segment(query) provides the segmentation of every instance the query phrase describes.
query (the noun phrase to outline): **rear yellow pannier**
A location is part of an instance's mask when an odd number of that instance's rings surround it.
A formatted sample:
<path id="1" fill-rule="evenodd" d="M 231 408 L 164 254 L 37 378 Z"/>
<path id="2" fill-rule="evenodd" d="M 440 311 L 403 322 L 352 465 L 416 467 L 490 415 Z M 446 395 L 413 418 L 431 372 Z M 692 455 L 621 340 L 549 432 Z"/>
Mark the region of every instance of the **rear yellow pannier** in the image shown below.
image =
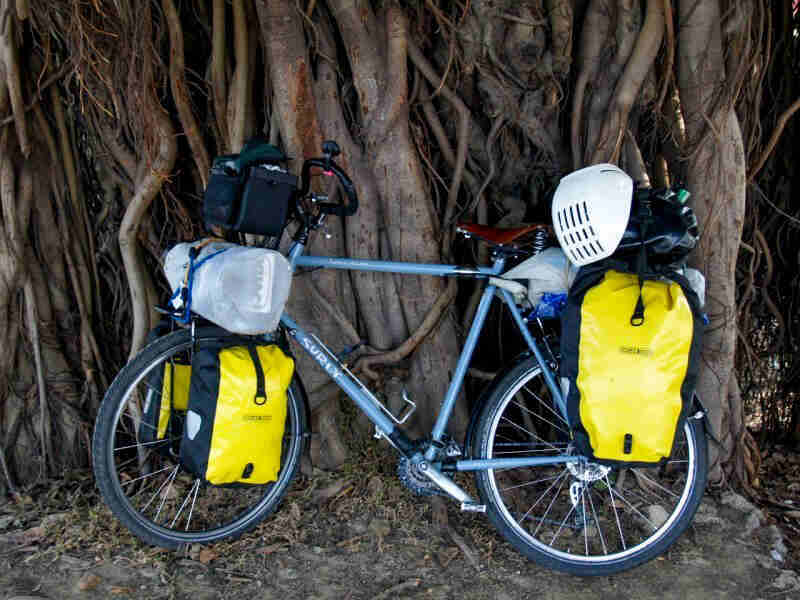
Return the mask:
<path id="1" fill-rule="evenodd" d="M 641 291 L 638 275 L 611 269 L 582 270 L 572 288 L 562 319 L 562 379 L 573 437 L 580 452 L 600 462 L 618 464 L 643 465 L 659 463 L 671 455 L 676 433 L 691 403 L 696 382 L 701 327 L 701 314 L 698 300 L 688 283 L 678 274 L 645 277 L 641 289 L 645 317 L 641 323 L 632 318 Z"/>
<path id="2" fill-rule="evenodd" d="M 207 348 L 196 351 L 193 358 L 189 400 L 180 452 L 181 464 L 198 477 L 214 485 L 241 484 L 262 484 L 276 480 L 280 468 L 282 444 L 287 410 L 287 391 L 293 376 L 294 361 L 276 345 L 245 345 L 216 349 Z"/>

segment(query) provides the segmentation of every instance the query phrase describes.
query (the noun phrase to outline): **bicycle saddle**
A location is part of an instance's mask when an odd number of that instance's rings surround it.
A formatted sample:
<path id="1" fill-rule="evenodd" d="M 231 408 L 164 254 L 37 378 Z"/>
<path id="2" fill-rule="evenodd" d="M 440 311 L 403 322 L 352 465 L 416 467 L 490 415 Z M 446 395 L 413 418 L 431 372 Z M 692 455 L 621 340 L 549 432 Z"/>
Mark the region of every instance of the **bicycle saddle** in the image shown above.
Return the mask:
<path id="1" fill-rule="evenodd" d="M 468 237 L 475 237 L 491 245 L 503 246 L 511 244 L 516 240 L 530 233 L 538 231 L 543 231 L 548 234 L 551 227 L 547 224 L 534 224 L 521 227 L 509 228 L 500 228 L 468 223 L 459 223 L 456 228 L 456 232 L 460 233 Z"/>

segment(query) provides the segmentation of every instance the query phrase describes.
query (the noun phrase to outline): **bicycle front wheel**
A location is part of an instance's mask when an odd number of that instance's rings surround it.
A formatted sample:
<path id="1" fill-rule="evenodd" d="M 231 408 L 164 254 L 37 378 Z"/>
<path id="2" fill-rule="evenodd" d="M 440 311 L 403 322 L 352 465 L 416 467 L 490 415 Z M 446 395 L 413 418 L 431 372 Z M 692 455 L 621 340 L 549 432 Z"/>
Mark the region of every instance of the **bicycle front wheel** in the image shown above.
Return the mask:
<path id="1" fill-rule="evenodd" d="M 707 474 L 707 443 L 699 420 L 688 419 L 679 432 L 674 454 L 666 464 L 645 468 L 614 469 L 594 463 L 575 463 L 511 469 L 493 469 L 476 472 L 477 487 L 491 522 L 518 551 L 546 567 L 577 575 L 607 575 L 634 567 L 663 553 L 689 525 L 704 493 Z M 486 403 L 479 418 L 472 453 L 476 458 L 541 457 L 563 455 L 570 442 L 569 427 L 554 405 L 538 364 L 533 358 L 520 364 L 504 377 Z"/>
<path id="2" fill-rule="evenodd" d="M 288 390 L 288 402 L 280 465 L 276 481 L 263 485 L 221 487 L 206 484 L 181 467 L 178 455 L 181 433 L 178 429 L 155 441 L 141 441 L 142 412 L 146 396 L 161 393 L 160 387 L 153 385 L 153 375 L 168 364 L 190 364 L 193 352 L 205 345 L 226 343 L 218 328 L 197 328 L 194 343 L 188 330 L 180 330 L 155 340 L 122 369 L 110 387 L 100 407 L 93 436 L 93 466 L 97 484 L 106 503 L 119 520 L 145 542 L 167 548 L 176 548 L 188 543 L 204 543 L 238 536 L 254 527 L 278 506 L 298 468 L 306 429 L 306 416 L 301 387 L 295 377 Z"/>

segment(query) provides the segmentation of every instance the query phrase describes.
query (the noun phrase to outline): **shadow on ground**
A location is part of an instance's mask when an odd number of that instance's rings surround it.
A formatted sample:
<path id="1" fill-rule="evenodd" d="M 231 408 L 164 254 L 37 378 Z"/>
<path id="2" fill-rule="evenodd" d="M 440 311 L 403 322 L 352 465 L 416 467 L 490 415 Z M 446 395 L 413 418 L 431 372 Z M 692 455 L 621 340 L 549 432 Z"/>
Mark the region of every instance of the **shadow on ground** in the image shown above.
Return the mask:
<path id="1" fill-rule="evenodd" d="M 482 515 L 461 514 L 448 504 L 447 526 L 434 525 L 436 512 L 426 500 L 418 502 L 386 474 L 363 477 L 354 471 L 316 475 L 295 484 L 279 512 L 239 541 L 173 552 L 146 546 L 128 534 L 98 500 L 89 473 L 70 473 L 64 482 L 34 490 L 32 495 L 0 505 L 0 600 L 40 598 L 93 598 L 254 599 L 327 598 L 336 599 L 387 598 L 564 599 L 590 596 L 596 600 L 714 598 L 781 600 L 800 597 L 800 583 L 775 527 L 768 524 L 760 511 L 730 491 L 717 497 L 707 496 L 692 527 L 667 554 L 632 571 L 614 576 L 585 579 L 554 573 L 523 559 L 491 529 Z"/>

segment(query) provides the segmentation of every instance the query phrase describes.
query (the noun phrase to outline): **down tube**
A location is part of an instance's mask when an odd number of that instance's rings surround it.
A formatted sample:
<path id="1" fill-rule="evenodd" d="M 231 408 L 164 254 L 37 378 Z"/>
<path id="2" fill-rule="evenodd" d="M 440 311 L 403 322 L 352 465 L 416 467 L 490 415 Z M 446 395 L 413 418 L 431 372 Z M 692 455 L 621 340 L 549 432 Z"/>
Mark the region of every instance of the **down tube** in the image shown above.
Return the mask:
<path id="1" fill-rule="evenodd" d="M 327 374 L 353 401 L 402 453 L 407 453 L 410 447 L 410 442 L 403 432 L 364 394 L 354 380 L 333 361 L 327 355 L 324 349 L 288 315 L 284 313 L 281 318 L 281 322 L 286 328 L 290 336 L 294 338 L 298 343 L 320 366 Z"/>

